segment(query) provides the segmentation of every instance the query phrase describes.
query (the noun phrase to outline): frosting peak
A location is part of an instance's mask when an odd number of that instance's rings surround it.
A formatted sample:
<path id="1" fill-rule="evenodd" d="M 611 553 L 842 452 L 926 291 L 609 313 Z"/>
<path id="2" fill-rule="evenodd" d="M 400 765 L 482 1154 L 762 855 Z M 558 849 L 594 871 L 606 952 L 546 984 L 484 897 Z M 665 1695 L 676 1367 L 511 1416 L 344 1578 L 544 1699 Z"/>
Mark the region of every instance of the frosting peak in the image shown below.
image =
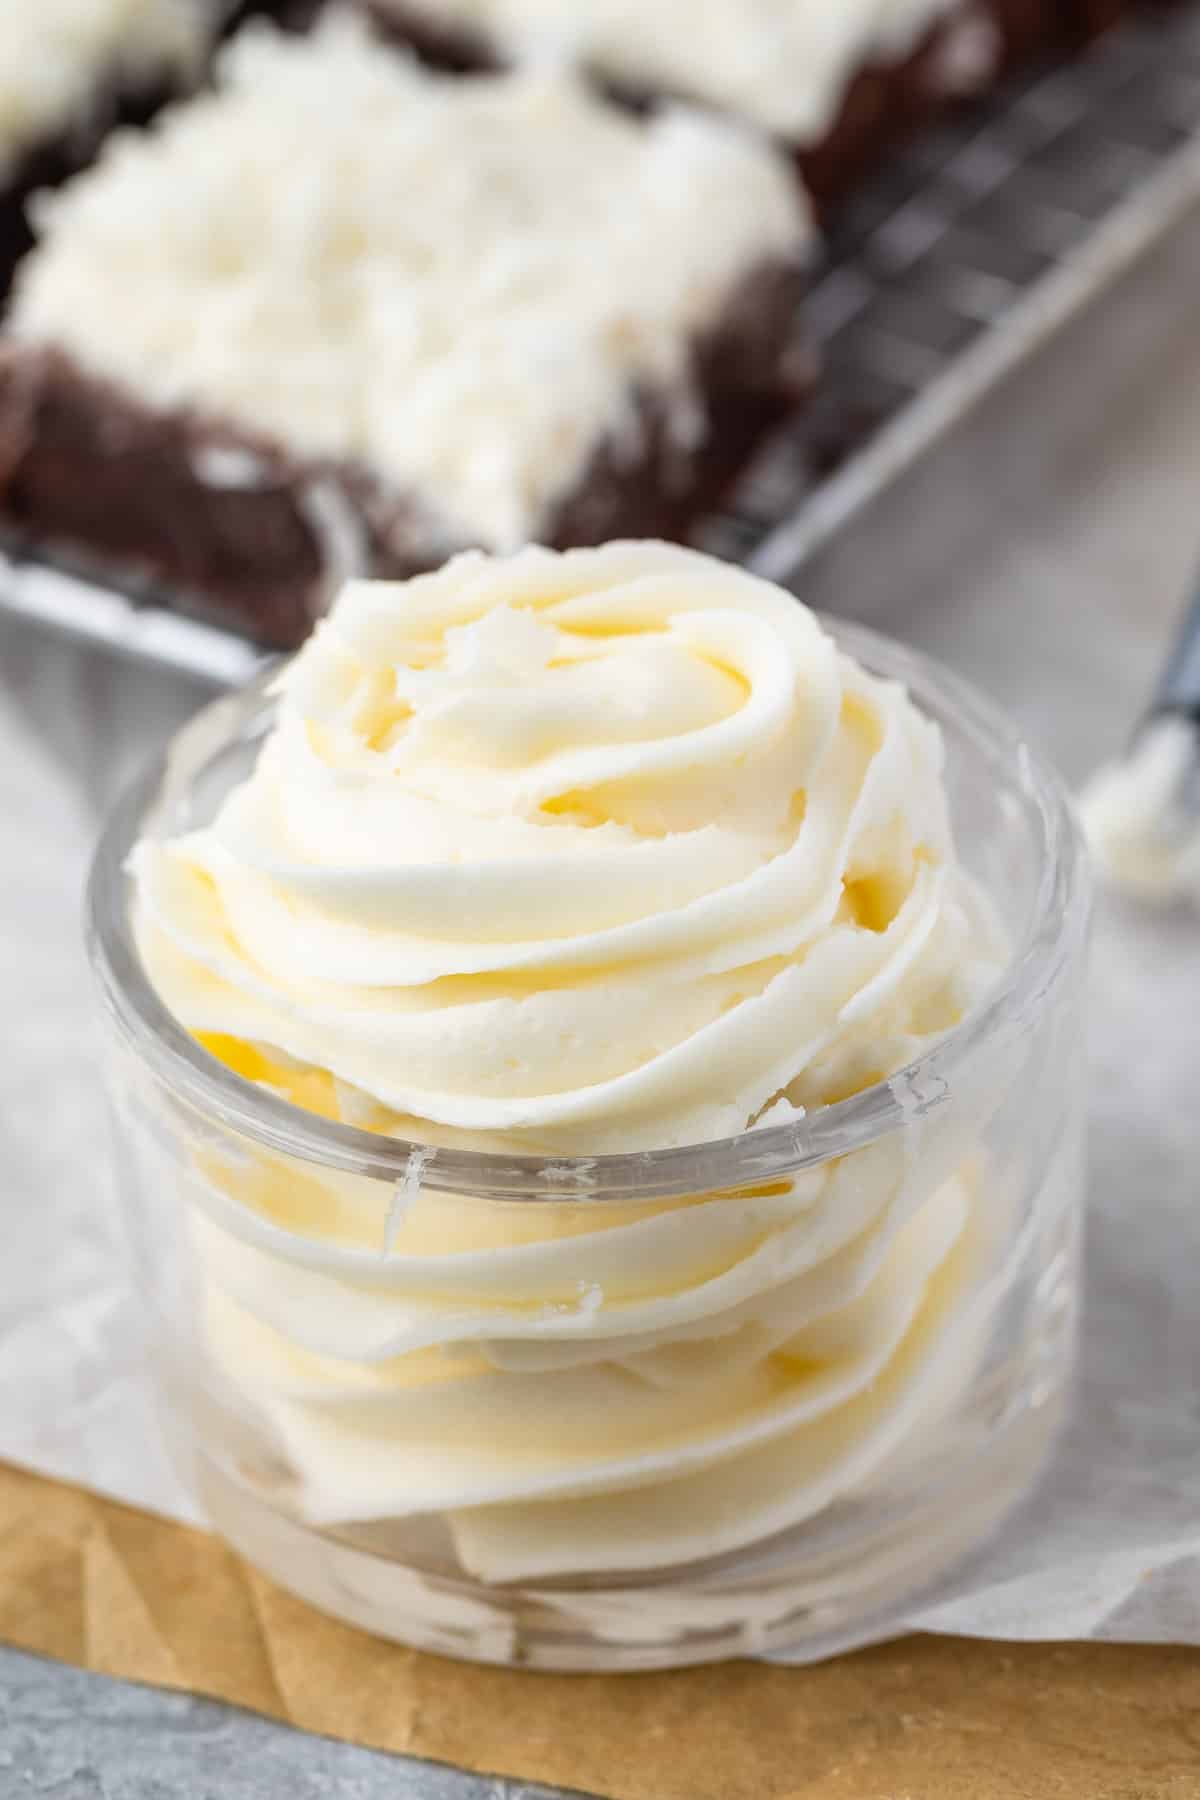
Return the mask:
<path id="1" fill-rule="evenodd" d="M 143 953 L 162 994 L 189 1029 L 285 1069 L 317 1070 L 333 1113 L 432 1143 L 586 1154 L 708 1141 L 750 1127 L 768 1107 L 807 1107 L 842 1097 L 898 1068 L 974 1001 L 994 948 L 954 854 L 942 784 L 940 737 L 898 686 L 874 678 L 840 654 L 809 611 L 778 589 L 694 553 L 656 543 L 557 554 L 534 548 L 498 562 L 472 552 L 409 584 L 352 584 L 280 681 L 278 720 L 254 771 L 208 827 L 171 842 L 145 842 L 135 855 Z"/>
<path id="2" fill-rule="evenodd" d="M 0 9 L 0 180 L 26 152 L 76 129 L 115 84 L 136 89 L 197 73 L 205 49 L 216 33 L 218 10 L 187 0 L 11 0 Z"/>

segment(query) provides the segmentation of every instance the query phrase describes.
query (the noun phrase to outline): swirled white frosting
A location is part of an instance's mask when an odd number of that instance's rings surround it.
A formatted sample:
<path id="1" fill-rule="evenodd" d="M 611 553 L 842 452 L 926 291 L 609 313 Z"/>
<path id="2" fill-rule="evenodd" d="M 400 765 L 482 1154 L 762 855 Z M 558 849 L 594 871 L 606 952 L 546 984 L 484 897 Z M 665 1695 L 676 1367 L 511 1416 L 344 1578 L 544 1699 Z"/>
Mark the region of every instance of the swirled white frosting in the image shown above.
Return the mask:
<path id="1" fill-rule="evenodd" d="M 200 0 L 9 0 L 0 10 L 0 178 L 27 148 L 72 129 L 111 85 L 184 74 L 194 69 L 214 32 L 219 9 Z"/>
<path id="2" fill-rule="evenodd" d="M 638 391 L 661 397 L 675 441 L 690 449 L 706 428 L 691 361 L 695 338 L 718 323 L 741 285 L 764 265 L 795 264 L 810 237 L 809 213 L 784 160 L 745 131 L 682 107 L 642 122 L 606 104 L 564 71 L 447 80 L 377 43 L 349 13 L 304 38 L 247 27 L 224 53 L 217 91 L 171 109 L 151 132 L 118 137 L 95 167 L 40 207 L 41 242 L 23 268 L 9 328 L 24 339 L 56 344 L 154 407 L 186 406 L 267 437 L 299 454 L 363 465 L 388 492 L 423 499 L 446 541 L 508 550 L 538 536 L 547 512 L 576 488 L 599 444 L 638 447 Z"/>
<path id="3" fill-rule="evenodd" d="M 639 89 L 664 90 L 725 107 L 797 142 L 810 144 L 831 129 L 853 77 L 867 66 L 904 59 L 939 21 L 956 14 L 956 36 L 977 46 L 969 58 L 954 42 L 948 43 L 947 85 L 986 74 L 995 61 L 995 39 L 978 8 L 961 0 L 578 0 L 566 7 L 558 0 L 395 0 L 397 13 L 442 28 L 477 33 L 506 59 L 582 61 L 603 75 Z M 385 15 L 390 0 L 372 0 Z"/>
<path id="4" fill-rule="evenodd" d="M 400 1190 L 261 1153 L 197 1147 L 190 1191 L 216 1355 L 274 1432 L 310 1519 L 341 1522 L 447 1511 L 463 1560 L 488 1577 L 636 1567 L 718 1553 L 807 1516 L 865 1478 L 969 1376 L 965 1311 L 997 1213 L 979 1205 L 972 1114 L 738 1195 L 624 1203 L 571 1200 L 580 1167 L 547 1172 L 547 1201 L 511 1207 L 425 1187 L 443 1144 L 577 1156 L 703 1142 L 816 1107 L 889 1075 L 960 1019 L 994 977 L 1003 949 L 952 849 L 938 734 L 902 691 L 841 656 L 810 613 L 782 591 L 692 552 L 652 543 L 557 555 L 532 548 L 505 562 L 470 554 L 415 582 L 351 585 L 280 682 L 278 718 L 253 771 L 203 830 L 141 844 L 134 856 L 140 946 L 151 977 L 177 1018 L 234 1067 L 316 1110 L 420 1141 Z"/>

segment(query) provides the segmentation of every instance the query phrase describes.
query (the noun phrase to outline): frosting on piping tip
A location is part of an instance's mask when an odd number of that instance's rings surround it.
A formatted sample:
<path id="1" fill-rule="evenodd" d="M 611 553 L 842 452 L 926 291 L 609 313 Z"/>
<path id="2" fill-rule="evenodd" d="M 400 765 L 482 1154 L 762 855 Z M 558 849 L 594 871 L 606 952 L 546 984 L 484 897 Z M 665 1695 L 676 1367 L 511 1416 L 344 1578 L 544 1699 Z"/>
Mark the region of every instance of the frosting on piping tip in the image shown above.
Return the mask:
<path id="1" fill-rule="evenodd" d="M 421 1185 L 443 1145 L 571 1158 L 706 1142 L 825 1105 L 895 1073 L 961 1019 L 996 978 L 1007 950 L 953 848 L 938 734 L 901 688 L 856 666 L 791 595 L 700 555 L 659 543 L 558 554 L 532 548 L 504 561 L 470 553 L 409 584 L 352 583 L 279 682 L 277 719 L 252 772 L 200 830 L 141 842 L 132 860 L 140 948 L 152 981 L 180 1021 L 236 1070 L 307 1108 L 421 1145 L 391 1201 L 366 1177 L 197 1143 L 185 1185 L 192 1246 L 204 1278 L 206 1329 L 217 1367 L 269 1430 L 312 1523 L 345 1524 L 444 1513 L 465 1566 L 495 1580 L 663 1566 L 734 1549 L 804 1519 L 880 1467 L 904 1439 L 942 1415 L 970 1377 L 980 1340 L 980 1297 L 1004 1205 L 976 1149 L 980 1114 L 912 1129 L 765 1187 L 672 1200 L 572 1201 L 565 1178 L 545 1203 L 508 1205 Z"/>

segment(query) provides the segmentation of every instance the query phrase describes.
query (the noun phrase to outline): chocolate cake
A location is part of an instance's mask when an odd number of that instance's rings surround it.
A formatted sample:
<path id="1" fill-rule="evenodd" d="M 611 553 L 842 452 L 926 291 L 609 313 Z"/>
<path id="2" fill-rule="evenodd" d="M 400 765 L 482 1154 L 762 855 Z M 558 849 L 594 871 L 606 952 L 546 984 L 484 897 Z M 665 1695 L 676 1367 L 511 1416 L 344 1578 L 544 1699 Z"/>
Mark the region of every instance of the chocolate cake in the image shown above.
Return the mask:
<path id="1" fill-rule="evenodd" d="M 359 21 L 339 14 L 306 38 L 251 26 L 226 50 L 215 92 L 172 108 L 142 135 L 115 140 L 93 168 L 43 204 L 41 245 L 25 260 L 0 352 L 0 529 L 111 577 L 142 580 L 275 646 L 296 644 L 349 574 L 412 574 L 469 543 L 504 550 L 532 538 L 563 547 L 625 535 L 679 536 L 739 472 L 765 433 L 793 407 L 804 375 L 794 324 L 811 225 L 785 160 L 747 131 L 703 112 L 675 109 L 644 120 L 612 107 L 566 73 L 545 71 L 448 78 L 372 41 Z"/>
<path id="2" fill-rule="evenodd" d="M 55 185 L 85 165 L 114 124 L 143 124 L 168 98 L 193 86 L 202 74 L 214 41 L 235 10 L 226 0 L 21 0 L 0 7 L 0 298 L 7 291 L 16 263 L 33 242 L 26 203 L 39 189 Z"/>
<path id="3" fill-rule="evenodd" d="M 463 0 L 358 0 L 382 31 L 409 43 L 429 61 L 459 71 L 562 56 L 580 63 L 616 97 L 638 107 L 677 97 L 733 112 L 783 142 L 796 158 L 810 192 L 824 211 L 846 196 L 895 143 L 958 99 L 985 90 L 1007 71 L 1040 53 L 1078 44 L 1129 9 L 1127 0 L 837 0 L 837 5 L 797 5 L 794 0 L 644 0 L 635 9 L 618 0 Z"/>

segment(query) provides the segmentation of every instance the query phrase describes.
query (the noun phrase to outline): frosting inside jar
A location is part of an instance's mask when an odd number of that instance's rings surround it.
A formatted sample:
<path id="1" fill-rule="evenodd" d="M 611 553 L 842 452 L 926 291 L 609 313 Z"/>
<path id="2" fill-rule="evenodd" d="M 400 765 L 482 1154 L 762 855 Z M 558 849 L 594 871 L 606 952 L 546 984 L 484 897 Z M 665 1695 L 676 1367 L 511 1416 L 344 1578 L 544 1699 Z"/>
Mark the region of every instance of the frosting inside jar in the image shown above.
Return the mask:
<path id="1" fill-rule="evenodd" d="M 416 581 L 351 585 L 279 682 L 278 714 L 253 771 L 201 830 L 142 842 L 133 856 L 139 943 L 150 976 L 177 1019 L 230 1066 L 312 1111 L 412 1141 L 409 1176 L 390 1199 L 369 1179 L 280 1155 L 195 1146 L 187 1194 L 214 1358 L 275 1437 L 307 1519 L 332 1525 L 444 1513 L 465 1567 L 492 1580 L 647 1568 L 722 1554 L 800 1521 L 865 1479 L 948 1404 L 969 1373 L 989 1224 L 970 1133 L 905 1134 L 761 1187 L 668 1200 L 587 1201 L 587 1158 L 703 1143 L 807 1113 L 893 1075 L 963 1017 L 999 974 L 1007 949 L 953 850 L 938 733 L 902 690 L 852 663 L 791 595 L 700 555 L 657 543 L 558 554 L 532 548 L 500 561 L 473 552 Z M 436 1173 L 442 1147 L 545 1155 L 546 1200 L 510 1204 L 445 1190 Z"/>

